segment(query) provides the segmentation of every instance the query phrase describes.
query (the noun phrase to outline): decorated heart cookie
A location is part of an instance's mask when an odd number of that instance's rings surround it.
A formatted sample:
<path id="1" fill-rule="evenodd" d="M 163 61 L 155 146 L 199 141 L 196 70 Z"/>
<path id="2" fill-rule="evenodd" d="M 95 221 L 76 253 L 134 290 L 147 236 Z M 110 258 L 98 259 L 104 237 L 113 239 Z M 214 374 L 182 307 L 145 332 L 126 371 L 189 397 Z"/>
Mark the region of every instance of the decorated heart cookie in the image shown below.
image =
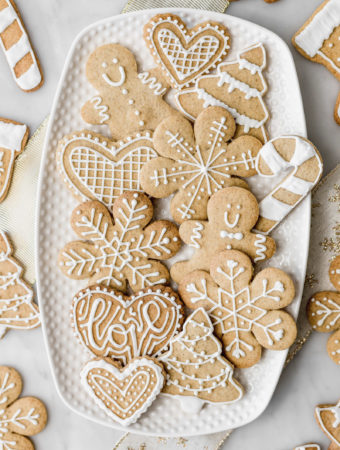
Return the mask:
<path id="1" fill-rule="evenodd" d="M 140 171 L 144 164 L 157 156 L 152 143 L 152 134 L 148 132 L 142 132 L 115 143 L 98 134 L 86 131 L 71 133 L 63 138 L 59 143 L 56 155 L 58 170 L 63 180 L 77 199 L 83 201 L 87 199 L 98 200 L 111 210 L 115 199 L 125 191 L 141 191 L 139 177 Z"/>
<path id="2" fill-rule="evenodd" d="M 74 298 L 71 309 L 71 322 L 78 340 L 96 356 L 109 357 L 120 360 L 124 364 L 139 356 L 155 356 L 165 349 L 171 339 L 179 330 L 183 321 L 183 306 L 177 294 L 168 287 L 160 286 L 149 288 L 139 292 L 132 296 L 124 296 L 118 291 L 95 285 L 81 291 Z"/>
<path id="3" fill-rule="evenodd" d="M 99 407 L 102 409 L 114 420 L 125 426 L 132 424 L 143 414 L 152 403 L 160 392 L 164 384 L 165 377 L 165 373 L 161 364 L 155 359 L 145 357 L 141 358 L 136 358 L 123 368 L 120 367 L 119 363 L 114 362 L 108 358 L 102 359 L 96 359 L 87 363 L 81 373 L 81 381 L 83 386 Z"/>
<path id="4" fill-rule="evenodd" d="M 228 30 L 220 23 L 210 21 L 198 24 L 190 30 L 187 29 L 186 25 L 178 16 L 171 14 L 160 14 L 151 18 L 144 28 L 144 39 L 156 63 L 161 67 L 168 79 L 172 87 L 179 88 L 187 85 L 204 73 L 215 67 L 220 60 L 225 57 L 230 47 L 230 36 Z"/>
<path id="5" fill-rule="evenodd" d="M 336 404 L 332 404 L 318 405 L 315 409 L 315 416 L 318 423 L 323 432 L 330 438 L 332 443 L 335 447 L 333 448 L 340 448 L 340 401 Z"/>
<path id="6" fill-rule="evenodd" d="M 287 348 L 294 342 L 297 332 L 296 325 L 292 317 L 287 312 L 280 310 L 292 302 L 295 292 L 293 281 L 285 272 L 275 268 L 267 268 L 258 273 L 252 281 L 253 273 L 253 267 L 249 258 L 241 252 L 234 250 L 229 250 L 218 253 L 211 261 L 210 275 L 204 271 L 194 271 L 182 279 L 179 285 L 179 292 L 186 306 L 195 309 L 202 307 L 208 312 L 217 335 L 222 338 L 225 354 L 236 366 L 242 368 L 249 367 L 257 363 L 261 357 L 261 347 L 273 350 L 282 350 Z"/>
<path id="7" fill-rule="evenodd" d="M 180 247 L 180 241 L 177 228 L 173 223 L 165 220 L 155 221 L 148 225 L 153 215 L 153 207 L 151 202 L 145 194 L 130 191 L 123 194 L 115 201 L 113 208 L 113 221 L 108 210 L 98 201 L 91 201 L 80 204 L 72 213 L 71 224 L 75 232 L 84 241 L 72 241 L 65 246 L 59 254 L 59 267 L 65 275 L 73 279 L 89 279 L 89 284 L 100 283 L 125 291 L 127 279 L 132 290 L 137 291 L 146 287 L 158 284 L 166 284 L 169 280 L 168 270 L 163 264 L 156 260 L 168 259 L 176 254 Z"/>

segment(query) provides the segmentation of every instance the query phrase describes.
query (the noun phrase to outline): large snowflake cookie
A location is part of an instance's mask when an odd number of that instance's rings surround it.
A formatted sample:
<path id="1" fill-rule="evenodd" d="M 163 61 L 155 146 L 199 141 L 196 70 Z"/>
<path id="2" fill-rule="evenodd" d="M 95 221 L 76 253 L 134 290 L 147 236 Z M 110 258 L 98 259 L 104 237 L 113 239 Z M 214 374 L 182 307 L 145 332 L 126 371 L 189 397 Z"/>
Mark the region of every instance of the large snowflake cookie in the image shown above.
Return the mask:
<path id="1" fill-rule="evenodd" d="M 164 393 L 179 396 L 184 409 L 192 410 L 196 408 L 199 409 L 205 402 L 212 403 L 232 403 L 242 398 L 243 390 L 241 386 L 233 377 L 233 368 L 229 361 L 221 355 L 222 351 L 221 342 L 213 335 L 213 327 L 208 315 L 203 308 L 199 308 L 187 318 L 181 332 L 171 339 L 169 351 L 158 358 L 162 361 L 167 372 L 167 380 L 163 390 Z"/>
<path id="2" fill-rule="evenodd" d="M 165 102 L 162 97 L 167 90 L 167 86 L 163 84 L 156 69 L 146 72 L 138 73 L 135 57 L 128 49 L 118 44 L 108 44 L 98 48 L 90 55 L 86 67 L 86 75 L 88 80 L 99 93 L 83 105 L 81 112 L 82 117 L 87 123 L 101 125 L 105 124 L 109 126 L 113 138 L 118 139 L 140 130 L 154 130 L 159 121 L 171 115 L 178 115 L 178 112 Z"/>
<path id="3" fill-rule="evenodd" d="M 322 291 L 315 294 L 313 296 L 309 301 L 307 308 L 308 319 L 314 329 L 320 332 L 334 332 L 330 337 L 327 344 L 327 350 L 329 355 L 335 363 L 340 364 L 340 254 L 331 262 L 329 270 L 329 277 L 337 292 L 331 291 Z"/>
<path id="4" fill-rule="evenodd" d="M 208 202 L 208 221 L 190 220 L 182 223 L 179 229 L 180 236 L 185 243 L 192 247 L 195 251 L 190 260 L 177 262 L 171 267 L 171 276 L 178 283 L 186 274 L 198 269 L 209 271 L 212 258 L 220 251 L 228 249 L 236 249 L 242 251 L 248 255 L 256 262 L 270 258 L 275 252 L 275 241 L 271 238 L 251 231 L 259 218 L 259 207 L 256 199 L 250 191 L 237 187 L 230 187 L 221 190 L 214 194 Z"/>
<path id="5" fill-rule="evenodd" d="M 318 405 L 315 409 L 315 416 L 317 421 L 319 425 L 322 430 L 331 441 L 331 445 L 329 449 L 335 450 L 340 448 L 340 401 L 336 404 L 328 404 Z"/>
<path id="6" fill-rule="evenodd" d="M 111 210 L 115 199 L 125 191 L 141 191 L 139 176 L 141 169 L 145 163 L 158 156 L 152 145 L 152 133 L 147 131 L 135 134 L 117 142 L 112 141 L 98 134 L 86 130 L 72 133 L 64 137 L 59 143 L 56 155 L 58 170 L 63 180 L 77 199 L 83 201 L 87 199 L 100 201 Z"/>
<path id="7" fill-rule="evenodd" d="M 23 270 L 21 265 L 12 257 L 13 249 L 6 234 L 0 231 L 0 338 L 4 335 L 7 329 L 31 329 L 40 325 L 40 316 L 38 307 L 33 301 L 33 289 L 23 280 L 22 275 Z"/>
<path id="8" fill-rule="evenodd" d="M 184 114 L 192 120 L 195 120 L 201 111 L 210 106 L 219 106 L 228 110 L 234 117 L 237 125 L 236 136 L 247 134 L 257 137 L 264 143 L 267 139 L 267 133 L 265 125 L 270 115 L 262 98 L 267 90 L 267 84 L 262 73 L 266 66 L 266 52 L 263 44 L 255 44 L 237 53 L 237 60 L 220 63 L 217 68 L 217 73 L 205 75 L 197 79 L 194 86 L 179 91 L 175 96 L 177 105 Z"/>
<path id="9" fill-rule="evenodd" d="M 292 302 L 295 292 L 293 281 L 285 272 L 275 268 L 267 268 L 258 273 L 252 281 L 253 273 L 253 266 L 247 255 L 235 250 L 227 250 L 216 254 L 211 263 L 210 274 L 204 271 L 194 271 L 181 280 L 179 287 L 179 292 L 185 304 L 190 308 L 198 308 L 203 307 L 208 313 L 215 328 L 215 332 L 222 340 L 226 356 L 238 367 L 243 368 L 252 366 L 261 359 L 261 347 L 273 350 L 281 350 L 286 349 L 294 342 L 297 332 L 296 325 L 292 317 L 287 312 L 280 310 Z"/>
<path id="10" fill-rule="evenodd" d="M 182 117 L 178 118 L 170 117 L 159 124 L 154 134 L 154 146 L 161 156 L 145 164 L 141 172 L 141 185 L 148 194 L 158 198 L 164 198 L 177 191 L 171 202 L 171 213 L 174 219 L 179 223 L 189 219 L 205 219 L 207 215 L 207 203 L 213 193 L 225 187 L 232 186 L 248 187 L 245 181 L 231 175 L 249 177 L 256 174 L 255 159 L 262 145 L 259 140 L 251 136 L 242 136 L 226 144 L 235 134 L 235 122 L 230 113 L 223 108 L 217 107 L 211 107 L 201 112 L 195 123 L 194 131 L 189 121 Z"/>
<path id="11" fill-rule="evenodd" d="M 20 375 L 15 369 L 4 366 L 0 366 L 0 448 L 4 450 L 34 450 L 33 442 L 25 436 L 31 436 L 36 434 L 43 430 L 47 421 L 47 412 L 43 403 L 35 397 L 25 397 L 18 399 L 22 390 L 22 380 Z"/>
<path id="12" fill-rule="evenodd" d="M 195 25 L 192 29 L 188 30 L 185 23 L 178 16 L 171 14 L 160 14 L 151 18 L 144 28 L 144 39 L 155 61 L 162 69 L 169 81 L 172 87 L 179 88 L 188 85 L 201 75 L 206 72 L 215 67 L 218 62 L 226 55 L 230 47 L 230 36 L 226 27 L 219 23 L 209 21 Z"/>
<path id="13" fill-rule="evenodd" d="M 65 246 L 59 254 L 59 266 L 65 275 L 73 279 L 89 279 L 89 284 L 100 283 L 125 291 L 127 279 L 132 290 L 136 291 L 157 284 L 166 284 L 169 280 L 169 273 L 167 268 L 157 260 L 168 259 L 176 254 L 181 245 L 177 228 L 173 223 L 165 220 L 156 221 L 149 224 L 153 215 L 153 207 L 151 202 L 145 194 L 134 192 L 125 192 L 115 202 L 112 209 L 114 221 L 107 209 L 98 201 L 85 202 L 76 207 L 72 214 L 71 221 L 72 228 L 83 241 L 72 241 Z"/>
<path id="14" fill-rule="evenodd" d="M 156 286 L 140 291 L 131 296 L 124 296 L 121 292 L 95 285 L 79 292 L 74 298 L 71 309 L 71 322 L 76 335 L 81 344 L 91 351 L 95 356 L 108 357 L 119 360 L 123 365 L 135 358 L 141 356 L 156 356 L 167 347 L 170 339 L 179 331 L 184 320 L 183 315 L 183 305 L 177 294 L 168 287 Z"/>

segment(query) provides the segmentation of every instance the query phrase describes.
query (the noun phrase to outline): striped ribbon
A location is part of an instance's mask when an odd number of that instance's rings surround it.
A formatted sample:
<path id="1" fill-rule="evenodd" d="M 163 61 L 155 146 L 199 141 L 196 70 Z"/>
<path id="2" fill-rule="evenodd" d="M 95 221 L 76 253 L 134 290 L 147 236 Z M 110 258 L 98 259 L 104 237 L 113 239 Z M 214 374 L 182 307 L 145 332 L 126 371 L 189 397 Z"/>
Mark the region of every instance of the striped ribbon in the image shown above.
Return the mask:
<path id="1" fill-rule="evenodd" d="M 130 12 L 144 9 L 159 8 L 182 7 L 209 10 L 224 13 L 229 5 L 229 0 L 129 0 L 124 8 L 123 7 L 122 13 Z"/>

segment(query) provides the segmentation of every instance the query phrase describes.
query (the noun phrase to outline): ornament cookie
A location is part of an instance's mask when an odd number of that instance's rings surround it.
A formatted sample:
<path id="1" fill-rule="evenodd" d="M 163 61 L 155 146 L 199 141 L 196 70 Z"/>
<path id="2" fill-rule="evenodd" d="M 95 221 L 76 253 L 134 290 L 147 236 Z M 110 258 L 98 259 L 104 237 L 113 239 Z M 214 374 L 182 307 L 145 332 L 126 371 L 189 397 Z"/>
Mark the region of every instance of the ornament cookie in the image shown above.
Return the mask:
<path id="1" fill-rule="evenodd" d="M 235 123 L 230 113 L 219 107 L 211 107 L 201 112 L 195 123 L 193 131 L 191 124 L 186 119 L 170 117 L 159 124 L 154 133 L 154 145 L 161 157 L 156 158 L 144 165 L 141 172 L 141 183 L 144 190 L 150 195 L 157 198 L 164 198 L 176 192 L 170 206 L 172 216 L 176 222 L 180 223 L 189 219 L 205 219 L 207 215 L 207 203 L 212 194 L 224 187 L 233 186 L 247 187 L 246 182 L 231 175 L 246 177 L 256 175 L 255 159 L 262 145 L 258 139 L 250 136 L 242 136 L 227 144 L 235 132 Z"/>
<path id="2" fill-rule="evenodd" d="M 269 141 L 262 147 L 257 156 L 256 165 L 256 169 L 261 176 L 267 177 L 271 177 L 282 174 L 289 168 L 291 172 L 267 195 L 259 202 L 260 214 L 259 220 L 255 228 L 263 234 L 268 234 L 305 198 L 321 178 L 323 167 L 323 163 L 320 154 L 316 148 L 311 142 L 304 138 L 296 136 L 280 136 Z"/>
<path id="3" fill-rule="evenodd" d="M 167 89 L 160 77 L 157 70 L 153 69 L 148 72 L 138 73 L 135 57 L 128 49 L 118 44 L 108 44 L 98 48 L 90 55 L 86 67 L 86 75 L 88 80 L 99 93 L 83 105 L 81 112 L 82 117 L 85 122 L 98 125 L 108 125 L 114 139 L 120 139 L 132 134 L 137 131 L 148 130 L 154 130 L 157 124 L 163 119 L 172 115 L 178 115 L 178 112 L 165 102 L 162 98 Z"/>
<path id="4" fill-rule="evenodd" d="M 330 438 L 333 445 L 340 447 L 340 399 L 337 404 L 333 404 L 318 405 L 315 409 L 315 416 L 319 426 L 326 435 Z"/>
<path id="5" fill-rule="evenodd" d="M 286 349 L 294 342 L 297 332 L 295 321 L 289 314 L 281 309 L 290 304 L 295 296 L 294 284 L 290 277 L 284 272 L 275 268 L 267 268 L 258 273 L 253 280 L 253 266 L 247 255 L 235 250 L 228 250 L 219 253 L 213 258 L 211 263 L 210 274 L 204 271 L 194 271 L 181 280 L 179 287 L 179 292 L 186 306 L 194 309 L 202 307 L 207 311 L 215 328 L 215 332 L 222 340 L 225 355 L 236 367 L 243 368 L 253 366 L 261 359 L 261 347 L 273 350 L 281 350 Z"/>
<path id="6" fill-rule="evenodd" d="M 40 432 L 45 428 L 47 420 L 47 412 L 43 403 L 35 397 L 23 397 L 19 399 L 22 389 L 22 380 L 20 374 L 13 368 L 4 366 L 0 366 L 0 403 L 1 407 L 0 412 L 0 448 L 4 450 L 34 450 L 34 444 L 25 436 L 32 436 Z"/>
<path id="7" fill-rule="evenodd" d="M 83 386 L 99 407 L 105 411 L 112 419 L 125 426 L 132 424 L 143 414 L 152 403 L 160 392 L 164 384 L 165 374 L 163 367 L 156 359 L 145 357 L 133 359 L 127 366 L 122 368 L 119 363 L 113 361 L 108 358 L 102 359 L 96 359 L 87 363 L 81 373 L 81 382 Z"/>
<path id="8" fill-rule="evenodd" d="M 213 335 L 213 327 L 208 315 L 203 308 L 199 308 L 186 319 L 181 332 L 171 339 L 169 351 L 158 358 L 163 363 L 167 373 L 167 380 L 162 393 L 179 396 L 183 409 L 195 412 L 195 408 L 200 409 L 205 402 L 212 403 L 232 403 L 243 397 L 243 390 L 241 386 L 233 377 L 233 367 L 226 358 L 221 355 L 222 351 L 221 342 Z"/>
<path id="9" fill-rule="evenodd" d="M 299 52 L 309 60 L 322 64 L 340 80 L 340 43 L 339 39 L 340 35 L 340 5 L 338 0 L 325 0 L 299 30 L 295 34 L 292 39 L 292 43 Z"/>
<path id="10" fill-rule="evenodd" d="M 0 202 L 5 199 L 9 189 L 14 168 L 14 163 L 16 158 L 24 149 L 28 139 L 29 131 L 28 127 L 25 125 L 8 119 L 0 118 Z"/>
<path id="11" fill-rule="evenodd" d="M 276 247 L 273 239 L 251 231 L 258 219 L 259 211 L 257 200 L 250 191 L 237 187 L 229 187 L 219 191 L 212 196 L 208 203 L 208 221 L 190 220 L 181 224 L 179 231 L 182 240 L 196 250 L 190 260 L 177 262 L 171 267 L 171 276 L 177 283 L 189 273 L 198 269 L 209 271 L 212 258 L 219 252 L 226 249 L 236 249 L 242 251 L 248 255 L 256 262 L 270 258 L 275 252 Z"/>
<path id="12" fill-rule="evenodd" d="M 97 200 L 103 203 L 107 208 L 111 209 L 115 199 L 125 191 L 141 191 L 139 176 L 141 169 L 145 163 L 158 156 L 152 145 L 152 133 L 146 131 L 136 134 L 118 142 L 111 141 L 99 134 L 85 130 L 72 133 L 64 137 L 59 143 L 56 155 L 58 170 L 64 182 L 79 201 L 92 200 Z"/>
<path id="13" fill-rule="evenodd" d="M 188 29 L 180 17 L 172 14 L 160 14 L 151 18 L 144 28 L 144 39 L 157 65 L 162 69 L 170 84 L 174 88 L 180 88 L 188 85 L 201 75 L 206 72 L 215 67 L 218 62 L 225 57 L 229 50 L 230 46 L 230 36 L 226 27 L 219 23 L 209 21 L 195 25 L 192 29 Z"/>
<path id="14" fill-rule="evenodd" d="M 33 301 L 33 289 L 23 280 L 22 275 L 23 270 L 20 264 L 12 257 L 13 249 L 6 234 L 0 231 L 0 338 L 3 337 L 7 329 L 30 329 L 35 328 L 40 325 L 40 316 L 38 307 Z"/>
<path id="15" fill-rule="evenodd" d="M 327 291 L 322 291 L 315 294 L 309 301 L 307 308 L 307 313 L 309 321 L 313 329 L 322 332 L 334 332 L 329 339 L 327 345 L 327 350 L 330 357 L 336 364 L 340 365 L 340 254 L 330 263 L 329 276 L 330 280 L 335 288 L 339 292 Z"/>
<path id="16" fill-rule="evenodd" d="M 238 52 L 236 60 L 222 63 L 217 66 L 217 73 L 203 76 L 196 80 L 194 87 L 183 89 L 175 95 L 176 103 L 182 113 L 194 121 L 201 111 L 210 106 L 219 106 L 228 110 L 233 116 L 237 125 L 236 136 L 247 134 L 254 136 L 263 142 L 267 142 L 267 133 L 265 125 L 270 115 L 262 98 L 267 91 L 267 84 L 262 73 L 266 66 L 266 52 L 264 46 L 259 43 Z"/>
<path id="17" fill-rule="evenodd" d="M 38 58 L 37 58 L 30 42 L 30 40 L 17 7 L 13 0 L 1 0 L 0 5 L 0 43 L 5 55 L 13 76 L 18 86 L 23 90 L 27 92 L 34 91 L 40 88 L 44 81 Z"/>
<path id="18" fill-rule="evenodd" d="M 141 356 L 156 356 L 167 347 L 169 341 L 180 329 L 183 322 L 184 307 L 177 294 L 170 287 L 156 286 L 143 290 L 131 296 L 124 296 L 121 292 L 95 285 L 79 292 L 74 298 L 71 309 L 71 322 L 76 335 L 81 344 L 90 350 L 95 356 L 108 357 L 119 360 L 123 365 L 135 358 Z"/>
<path id="19" fill-rule="evenodd" d="M 181 245 L 177 228 L 173 223 L 165 220 L 156 221 L 149 224 L 153 215 L 153 207 L 151 202 L 145 194 L 134 192 L 126 192 L 116 199 L 112 209 L 113 221 L 108 210 L 98 201 L 91 201 L 80 204 L 72 213 L 71 224 L 74 231 L 84 241 L 72 241 L 65 246 L 59 254 L 59 266 L 63 273 L 70 278 L 80 280 L 89 278 L 89 284 L 100 283 L 124 291 L 127 281 L 134 292 L 147 287 L 158 284 L 166 284 L 169 280 L 168 270 L 163 264 L 156 260 L 168 259 L 176 254 Z"/>

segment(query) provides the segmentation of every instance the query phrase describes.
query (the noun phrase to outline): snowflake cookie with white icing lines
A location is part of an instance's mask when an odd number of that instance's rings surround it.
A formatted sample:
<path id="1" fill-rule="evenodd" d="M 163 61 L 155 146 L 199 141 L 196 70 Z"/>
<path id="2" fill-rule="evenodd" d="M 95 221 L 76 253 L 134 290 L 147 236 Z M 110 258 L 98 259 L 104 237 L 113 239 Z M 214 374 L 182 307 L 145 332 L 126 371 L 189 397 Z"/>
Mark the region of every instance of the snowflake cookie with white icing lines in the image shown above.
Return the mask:
<path id="1" fill-rule="evenodd" d="M 263 142 L 267 141 L 267 132 L 265 125 L 269 118 L 268 110 L 264 102 L 263 97 L 267 91 L 267 84 L 263 75 L 263 71 L 266 66 L 266 52 L 264 46 L 259 43 L 238 52 L 236 60 L 220 63 L 217 68 L 217 73 L 205 75 L 197 79 L 194 86 L 179 91 L 175 96 L 177 106 L 190 120 L 195 120 L 201 111 L 210 106 L 219 106 L 228 110 L 234 117 L 237 125 L 236 136 L 247 134 L 254 136 Z"/>
<path id="2" fill-rule="evenodd" d="M 171 117 L 166 119 L 159 124 L 154 133 L 154 147 L 162 157 L 155 158 L 143 166 L 141 173 L 141 183 L 143 188 L 148 194 L 158 198 L 164 198 L 176 192 L 170 206 L 172 217 L 179 223 L 189 219 L 205 219 L 207 215 L 207 202 L 213 194 L 224 187 L 233 186 L 247 187 L 247 183 L 236 176 L 249 177 L 256 174 L 255 163 L 256 157 L 262 145 L 259 140 L 251 136 L 241 136 L 227 144 L 233 137 L 235 132 L 235 122 L 231 114 L 223 108 L 217 107 L 210 107 L 200 113 L 196 121 L 193 130 L 191 123 L 183 117 L 179 118 Z"/>
<path id="3" fill-rule="evenodd" d="M 340 399 L 337 404 L 328 404 L 318 405 L 315 409 L 315 416 L 319 426 L 326 435 L 331 441 L 332 445 L 328 448 L 334 450 L 332 449 L 340 448 Z"/>
<path id="4" fill-rule="evenodd" d="M 81 201 L 88 200 L 98 200 L 111 210 L 115 199 L 125 191 L 141 191 L 139 176 L 141 169 L 145 163 L 158 155 L 153 146 L 152 139 L 152 133 L 147 131 L 135 134 L 122 140 L 114 142 L 99 134 L 94 133 L 87 130 L 83 130 L 69 134 L 60 140 L 56 154 L 57 167 L 62 179 L 75 197 Z"/>
<path id="5" fill-rule="evenodd" d="M 210 274 L 204 271 L 194 271 L 181 280 L 178 291 L 187 307 L 196 309 L 202 307 L 207 311 L 215 328 L 215 332 L 222 341 L 225 355 L 236 367 L 243 368 L 253 366 L 261 359 L 261 347 L 273 350 L 281 350 L 286 349 L 294 342 L 297 332 L 295 321 L 289 314 L 281 309 L 290 304 L 294 298 L 295 292 L 293 281 L 286 273 L 276 268 L 267 268 L 258 273 L 253 280 L 253 266 L 247 255 L 235 250 L 227 250 L 216 254 L 211 263 Z"/>
<path id="6" fill-rule="evenodd" d="M 167 380 L 162 393 L 178 396 L 183 409 L 193 412 L 200 409 L 205 402 L 212 403 L 232 403 L 238 401 L 243 395 L 243 389 L 233 376 L 233 367 L 226 358 L 221 355 L 222 351 L 221 342 L 213 335 L 213 327 L 208 315 L 202 307 L 192 313 L 186 320 L 180 333 L 170 340 L 169 351 L 158 358 L 163 363 L 167 373 Z"/>
<path id="7" fill-rule="evenodd" d="M 149 21 L 144 27 L 144 39 L 156 63 L 163 71 L 173 88 L 179 88 L 188 85 L 201 75 L 215 67 L 220 60 L 225 57 L 229 50 L 230 46 L 230 36 L 226 27 L 219 23 L 209 21 L 195 25 L 192 29 L 188 30 L 185 24 L 179 16 L 167 13 L 154 16 Z"/>
<path id="8" fill-rule="evenodd" d="M 242 251 L 251 257 L 254 262 L 262 261 L 271 257 L 275 252 L 276 247 L 275 242 L 272 238 L 252 231 L 259 217 L 259 208 L 255 196 L 248 190 L 237 187 L 229 187 L 219 191 L 212 196 L 208 203 L 208 221 L 189 220 L 182 223 L 179 229 L 181 239 L 187 244 L 195 249 L 194 253 L 189 260 L 177 262 L 171 268 L 171 276 L 177 283 L 189 273 L 197 269 L 209 271 L 212 258 L 220 251 L 234 249 Z"/>
<path id="9" fill-rule="evenodd" d="M 81 110 L 82 119 L 88 123 L 98 125 L 108 125 L 114 139 L 120 139 L 135 132 L 145 130 L 154 130 L 159 121 L 171 115 L 178 115 L 180 114 L 162 99 L 167 90 L 168 86 L 161 77 L 158 69 L 152 69 L 147 72 L 138 73 L 135 57 L 128 49 L 118 44 L 106 44 L 96 49 L 90 56 L 86 65 L 86 75 L 88 80 L 99 93 L 84 104 Z"/>
<path id="10" fill-rule="evenodd" d="M 97 201 L 85 202 L 76 207 L 71 216 L 71 225 L 76 234 L 83 240 L 70 242 L 60 251 L 58 261 L 60 268 L 65 275 L 73 279 L 89 279 L 89 284 L 100 283 L 123 291 L 127 289 L 127 280 L 132 290 L 137 291 L 143 288 L 159 284 L 166 284 L 169 280 L 169 270 L 159 260 L 168 259 L 176 254 L 181 244 L 177 228 L 172 222 L 164 220 L 155 221 L 150 224 L 153 214 L 153 207 L 151 202 L 145 194 L 134 192 L 125 192 L 115 202 L 112 209 L 114 221 L 107 208 Z"/>
<path id="11" fill-rule="evenodd" d="M 20 374 L 13 368 L 4 366 L 0 366 L 0 448 L 3 450 L 33 450 L 34 446 L 31 440 L 26 437 L 34 435 L 42 431 L 46 425 L 47 419 L 47 412 L 43 403 L 35 397 L 23 397 L 19 399 L 22 389 L 22 380 Z"/>
<path id="12" fill-rule="evenodd" d="M 320 332 L 334 332 L 328 340 L 327 347 L 328 354 L 336 364 L 340 365 L 340 254 L 331 262 L 329 270 L 329 277 L 331 282 L 337 291 L 325 291 L 317 292 L 309 301 L 307 308 L 307 313 L 309 321 L 313 329 Z"/>

